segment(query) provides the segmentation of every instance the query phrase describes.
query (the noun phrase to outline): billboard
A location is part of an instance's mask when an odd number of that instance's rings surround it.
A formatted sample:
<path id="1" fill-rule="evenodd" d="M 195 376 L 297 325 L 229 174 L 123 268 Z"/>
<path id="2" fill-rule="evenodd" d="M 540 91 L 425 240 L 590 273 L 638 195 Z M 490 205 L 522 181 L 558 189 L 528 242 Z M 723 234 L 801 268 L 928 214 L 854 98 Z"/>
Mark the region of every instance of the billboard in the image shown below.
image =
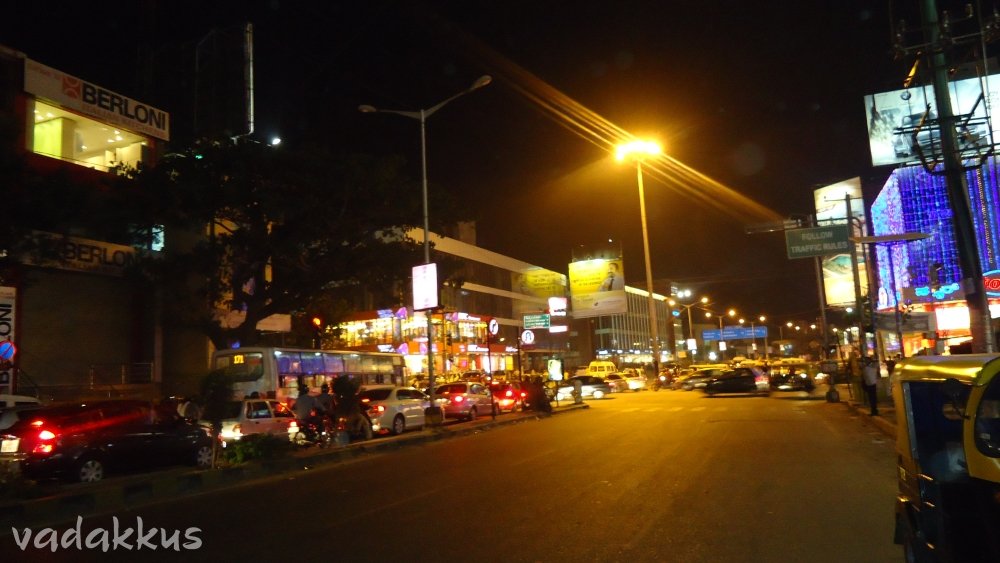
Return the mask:
<path id="1" fill-rule="evenodd" d="M 569 279 L 573 317 L 578 318 L 586 318 L 605 315 L 619 314 L 627 312 L 627 304 L 622 259 L 602 259 L 571 262 L 569 266 Z"/>
<path id="2" fill-rule="evenodd" d="M 822 225 L 847 224 L 846 206 L 848 196 L 850 198 L 851 214 L 856 220 L 850 229 L 851 236 L 865 236 L 867 232 L 861 182 L 859 176 L 813 190 L 817 224 Z M 845 307 L 855 305 L 854 277 L 852 271 L 849 249 L 847 252 L 822 257 L 822 269 L 826 303 L 830 306 Z M 861 295 L 866 295 L 868 283 L 863 249 L 861 245 L 856 245 L 857 265 L 857 273 L 861 288 Z"/>
<path id="3" fill-rule="evenodd" d="M 938 114 L 933 88 L 929 85 L 867 95 L 864 102 L 872 162 L 873 166 L 894 165 L 917 162 L 921 153 L 930 158 L 941 153 L 940 136 L 936 120 Z M 963 156 L 970 157 L 984 153 L 991 145 L 992 131 L 996 129 L 987 113 L 991 108 L 987 106 L 1000 95 L 1000 75 L 992 75 L 984 78 L 971 78 L 949 82 L 949 88 L 953 113 L 962 117 L 956 125 L 959 148 Z"/>
<path id="4" fill-rule="evenodd" d="M 538 267 L 511 272 L 511 290 L 519 295 L 513 299 L 513 309 L 512 313 L 515 318 L 532 313 L 536 313 L 546 308 L 551 298 L 556 297 L 565 297 L 567 281 L 564 274 Z"/>

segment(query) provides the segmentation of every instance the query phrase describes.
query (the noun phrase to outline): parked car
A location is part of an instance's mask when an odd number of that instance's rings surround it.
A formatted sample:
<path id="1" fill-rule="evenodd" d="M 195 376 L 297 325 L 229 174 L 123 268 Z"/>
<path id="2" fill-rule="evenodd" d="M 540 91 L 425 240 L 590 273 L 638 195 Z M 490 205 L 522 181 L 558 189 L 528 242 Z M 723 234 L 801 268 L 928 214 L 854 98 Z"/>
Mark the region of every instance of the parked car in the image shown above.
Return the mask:
<path id="1" fill-rule="evenodd" d="M 22 473 L 30 478 L 67 478 L 78 481 L 93 482 L 102 480 L 107 472 L 147 468 L 186 463 L 208 468 L 212 460 L 212 440 L 204 428 L 181 419 L 175 411 L 154 408 L 150 402 L 130 400 L 109 400 L 40 408 L 2 433 L 0 441 L 0 461 L 19 463 Z"/>
<path id="2" fill-rule="evenodd" d="M 725 370 L 718 368 L 709 368 L 696 371 L 685 376 L 681 376 L 676 379 L 674 384 L 675 388 L 679 388 L 688 391 L 696 389 L 704 388 L 706 384 L 709 380 L 722 374 Z"/>
<path id="3" fill-rule="evenodd" d="M 494 401 L 500 413 L 505 411 L 512 412 L 523 409 L 524 400 L 527 394 L 519 382 L 508 383 L 494 382 L 489 386 L 494 397 Z"/>
<path id="4" fill-rule="evenodd" d="M 402 433 L 408 429 L 425 427 L 425 409 L 430 406 L 430 398 L 424 393 L 417 389 L 410 387 L 395 387 L 391 385 L 366 385 L 361 387 L 359 395 L 360 401 L 368 407 L 368 412 L 373 424 L 381 429 L 386 429 L 395 436 Z"/>
<path id="5" fill-rule="evenodd" d="M 278 436 L 288 436 L 290 423 L 295 420 L 294 413 L 284 404 L 278 400 L 258 399 L 233 400 L 226 404 L 225 417 L 222 421 L 220 436 L 224 444 L 239 440 L 244 436 L 254 434 L 270 434 Z M 205 428 L 210 429 L 212 423 L 203 419 L 198 422 Z"/>
<path id="6" fill-rule="evenodd" d="M 492 401 L 490 392 L 485 384 L 477 382 L 454 382 L 435 387 L 433 399 L 434 403 L 443 409 L 445 418 L 454 418 L 466 420 L 473 420 L 481 414 L 491 414 L 496 406 Z"/>
<path id="7" fill-rule="evenodd" d="M 556 392 L 556 400 L 563 400 L 570 399 L 574 390 L 574 381 L 580 381 L 581 385 L 581 393 L 583 397 L 590 397 L 596 399 L 601 399 L 611 393 L 611 389 L 604 379 L 594 376 L 575 376 L 568 379 L 558 386 Z"/>
<path id="8" fill-rule="evenodd" d="M 756 394 L 760 393 L 767 394 L 769 386 L 766 374 L 759 370 L 747 367 L 740 367 L 725 371 L 721 374 L 708 380 L 705 385 L 703 391 L 710 396 L 720 393 L 749 393 Z"/>
<path id="9" fill-rule="evenodd" d="M 587 367 L 586 375 L 598 377 L 605 377 L 612 373 L 618 373 L 618 369 L 614 363 L 610 361 L 595 360 L 590 362 Z"/>
<path id="10" fill-rule="evenodd" d="M 621 375 L 626 379 L 629 390 L 636 391 L 646 389 L 647 384 L 645 374 L 637 368 L 627 368 L 621 371 Z"/>

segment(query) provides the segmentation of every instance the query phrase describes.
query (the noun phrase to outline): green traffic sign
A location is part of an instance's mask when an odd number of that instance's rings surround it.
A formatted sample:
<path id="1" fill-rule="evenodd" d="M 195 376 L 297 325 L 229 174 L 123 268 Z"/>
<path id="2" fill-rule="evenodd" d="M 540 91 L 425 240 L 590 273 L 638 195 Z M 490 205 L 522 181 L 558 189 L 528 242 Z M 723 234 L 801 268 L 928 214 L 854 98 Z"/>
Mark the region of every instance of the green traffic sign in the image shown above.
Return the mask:
<path id="1" fill-rule="evenodd" d="M 814 257 L 841 254 L 850 252 L 849 225 L 831 225 L 820 227 L 785 230 L 786 246 L 789 259 Z"/>
<path id="2" fill-rule="evenodd" d="M 550 314 L 531 314 L 523 316 L 524 323 L 523 327 L 526 329 L 550 328 L 551 324 L 551 318 Z"/>

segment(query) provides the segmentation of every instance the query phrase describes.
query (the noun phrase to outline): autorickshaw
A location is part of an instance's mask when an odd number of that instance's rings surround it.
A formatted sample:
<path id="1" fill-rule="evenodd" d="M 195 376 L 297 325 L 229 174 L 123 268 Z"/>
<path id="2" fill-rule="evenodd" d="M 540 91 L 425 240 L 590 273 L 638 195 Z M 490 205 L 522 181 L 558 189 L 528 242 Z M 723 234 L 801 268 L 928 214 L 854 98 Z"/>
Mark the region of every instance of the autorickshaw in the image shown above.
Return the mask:
<path id="1" fill-rule="evenodd" d="M 929 562 L 1000 562 L 1000 375 L 1000 354 L 971 354 L 948 356 L 924 356 L 907 359 L 898 364 L 892 375 L 892 392 L 897 408 L 898 495 L 896 505 L 895 543 L 903 545 L 906 561 Z"/>

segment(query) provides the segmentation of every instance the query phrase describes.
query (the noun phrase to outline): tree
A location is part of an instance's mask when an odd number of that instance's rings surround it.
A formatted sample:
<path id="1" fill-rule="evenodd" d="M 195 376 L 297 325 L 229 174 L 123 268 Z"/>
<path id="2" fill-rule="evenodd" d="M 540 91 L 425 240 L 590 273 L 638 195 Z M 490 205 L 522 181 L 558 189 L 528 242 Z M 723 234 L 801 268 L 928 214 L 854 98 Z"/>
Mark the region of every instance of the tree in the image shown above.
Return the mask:
<path id="1" fill-rule="evenodd" d="M 162 229 L 167 233 L 163 257 L 140 261 L 143 273 L 162 283 L 173 320 L 199 329 L 221 348 L 236 340 L 247 346 L 259 341 L 256 323 L 272 314 L 304 311 L 314 302 L 350 302 L 350 296 L 361 288 L 374 293 L 376 301 L 397 300 L 396 285 L 409 277 L 412 265 L 422 262 L 420 246 L 403 234 L 422 218 L 418 186 L 400 176 L 401 160 L 358 156 L 338 156 L 317 148 L 289 151 L 249 141 L 204 142 L 183 152 L 167 155 L 157 167 L 138 170 L 120 186 L 123 201 L 140 231 L 150 236 Z M 325 310 L 322 316 L 332 324 L 338 311 Z M 232 311 L 229 325 L 220 315 L 220 311 Z"/>

